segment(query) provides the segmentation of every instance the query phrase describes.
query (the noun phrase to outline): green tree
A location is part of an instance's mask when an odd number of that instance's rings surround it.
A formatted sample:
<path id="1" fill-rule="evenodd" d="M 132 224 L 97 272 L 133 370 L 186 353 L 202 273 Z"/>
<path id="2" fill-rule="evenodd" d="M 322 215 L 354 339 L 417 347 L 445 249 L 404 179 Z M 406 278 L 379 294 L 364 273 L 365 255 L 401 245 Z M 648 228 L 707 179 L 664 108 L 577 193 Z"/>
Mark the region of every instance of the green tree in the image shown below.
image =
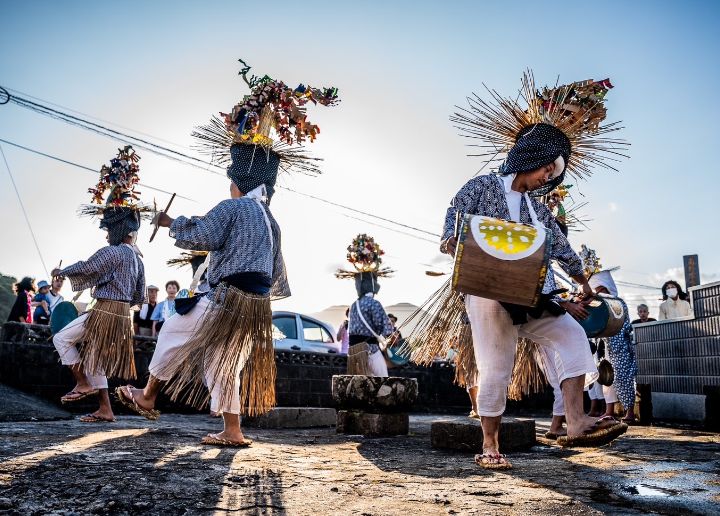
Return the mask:
<path id="1" fill-rule="evenodd" d="M 0 273 L 0 324 L 5 322 L 16 299 L 16 295 L 13 289 L 14 284 L 18 281 L 15 277 L 4 275 Z"/>

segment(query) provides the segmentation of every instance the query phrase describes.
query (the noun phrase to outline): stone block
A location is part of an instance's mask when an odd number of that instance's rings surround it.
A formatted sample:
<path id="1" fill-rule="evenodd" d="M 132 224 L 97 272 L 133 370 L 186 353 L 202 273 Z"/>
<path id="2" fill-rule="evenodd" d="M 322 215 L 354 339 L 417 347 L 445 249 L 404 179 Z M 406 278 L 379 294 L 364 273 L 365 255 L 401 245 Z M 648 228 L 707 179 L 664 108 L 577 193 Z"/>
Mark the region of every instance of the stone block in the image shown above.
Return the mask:
<path id="1" fill-rule="evenodd" d="M 439 448 L 482 453 L 483 435 L 479 420 L 468 419 L 462 422 L 450 420 L 433 422 L 431 426 L 431 447 Z M 499 436 L 499 440 L 501 452 L 528 449 L 536 444 L 535 420 L 529 419 L 514 419 L 506 418 L 502 420 Z"/>
<path id="2" fill-rule="evenodd" d="M 654 419 L 677 420 L 689 421 L 703 423 L 707 417 L 706 410 L 706 395 L 659 392 L 652 391 L 652 414 Z"/>
<path id="3" fill-rule="evenodd" d="M 418 382 L 415 378 L 393 377 L 379 377 L 356 375 L 333 375 L 332 380 L 332 395 L 339 408 L 347 410 L 355 409 L 376 413 L 390 413 L 407 412 L 416 400 L 418 395 Z"/>
<path id="4" fill-rule="evenodd" d="M 268 413 L 257 417 L 244 417 L 242 423 L 244 426 L 269 429 L 330 427 L 336 425 L 336 411 L 332 408 L 300 407 L 276 407 Z"/>
<path id="5" fill-rule="evenodd" d="M 339 410 L 337 414 L 337 433 L 357 435 L 362 435 L 368 437 L 383 437 L 399 435 L 407 435 L 409 430 L 409 415 L 406 413 L 372 413 L 354 410 Z"/>

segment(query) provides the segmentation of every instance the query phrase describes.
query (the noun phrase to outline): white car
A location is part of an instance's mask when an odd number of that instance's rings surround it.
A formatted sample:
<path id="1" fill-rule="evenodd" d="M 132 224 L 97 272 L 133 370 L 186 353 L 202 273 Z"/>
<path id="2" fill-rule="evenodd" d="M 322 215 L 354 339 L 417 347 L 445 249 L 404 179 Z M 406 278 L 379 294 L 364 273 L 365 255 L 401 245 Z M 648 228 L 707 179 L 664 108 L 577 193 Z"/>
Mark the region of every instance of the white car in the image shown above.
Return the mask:
<path id="1" fill-rule="evenodd" d="M 322 353 L 340 353 L 341 343 L 336 341 L 333 328 L 328 324 L 308 316 L 292 312 L 280 311 L 273 311 L 273 342 L 276 350 L 299 351 Z"/>

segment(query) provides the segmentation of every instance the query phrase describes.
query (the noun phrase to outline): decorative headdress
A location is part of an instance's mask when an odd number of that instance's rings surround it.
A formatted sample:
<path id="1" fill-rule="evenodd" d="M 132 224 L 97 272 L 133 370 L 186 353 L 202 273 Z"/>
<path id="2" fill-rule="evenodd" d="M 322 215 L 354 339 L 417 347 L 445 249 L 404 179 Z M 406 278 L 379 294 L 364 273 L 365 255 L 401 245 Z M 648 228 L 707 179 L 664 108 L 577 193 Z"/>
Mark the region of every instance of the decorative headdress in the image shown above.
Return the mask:
<path id="1" fill-rule="evenodd" d="M 537 90 L 531 70 L 523 75 L 521 91 L 518 98 L 505 98 L 494 90 L 487 89 L 493 99 L 485 101 L 476 94 L 468 98 L 469 108 L 460 108 L 451 118 L 463 136 L 481 141 L 473 146 L 480 147 L 481 153 L 472 155 L 489 158 L 488 163 L 504 160 L 498 171 L 502 175 L 532 170 L 554 162 L 561 156 L 566 169 L 542 187 L 529 193 L 534 196 L 545 195 L 563 182 L 566 171 L 579 178 L 589 177 L 594 166 L 616 170 L 612 164 L 620 157 L 627 157 L 623 152 L 628 143 L 620 139 L 611 138 L 606 135 L 622 128 L 617 121 L 603 125 L 607 112 L 604 103 L 607 92 L 613 87 L 609 79 L 598 81 L 589 80 Z"/>
<path id="2" fill-rule="evenodd" d="M 555 218 L 563 233 L 567 236 L 568 230 L 578 231 L 582 231 L 589 219 L 582 216 L 579 211 L 587 205 L 587 202 L 576 203 L 570 193 L 570 189 L 574 186 L 570 184 L 561 184 L 543 197 L 543 201 L 551 213 Z M 570 203 L 566 202 L 566 197 L 570 197 Z"/>
<path id="3" fill-rule="evenodd" d="M 205 260 L 209 252 L 207 251 L 190 251 L 188 252 L 182 252 L 178 258 L 169 259 L 166 263 L 168 266 L 179 267 L 184 267 L 190 265 L 192 268 L 194 274 L 198 268 Z"/>
<path id="4" fill-rule="evenodd" d="M 314 141 L 321 129 L 308 121 L 305 106 L 309 103 L 330 106 L 339 103 L 337 87 L 319 89 L 301 84 L 293 90 L 284 83 L 266 75 L 262 77 L 247 76 L 251 68 L 240 58 L 243 68 L 239 72 L 251 91 L 228 113 L 220 113 L 221 117 L 213 116 L 208 124 L 197 127 L 191 135 L 197 139 L 199 151 L 210 155 L 215 165 L 228 166 L 228 175 L 242 192 L 247 193 L 261 184 L 266 184 L 269 198 L 273 195 L 278 168 L 284 172 L 294 171 L 314 175 L 320 172 L 317 164 L 320 160 L 309 155 L 301 146 L 307 140 Z M 271 130 L 277 140 L 271 139 Z"/>
<path id="5" fill-rule="evenodd" d="M 579 255 L 582 261 L 585 275 L 593 289 L 603 285 L 613 297 L 618 295 L 618 290 L 611 273 L 619 269 L 621 267 L 603 268 L 599 258 L 594 250 L 589 248 L 583 243 Z"/>
<path id="6" fill-rule="evenodd" d="M 152 215 L 150 207 L 139 204 L 140 194 L 135 188 L 139 181 L 139 157 L 130 145 L 118 150 L 117 156 L 110 160 L 110 166 L 102 165 L 100 172 L 100 178 L 96 186 L 87 190 L 93 195 L 91 204 L 80 206 L 80 215 L 100 217 L 100 228 L 108 230 L 108 239 L 111 245 L 119 245 L 127 235 L 139 229 L 141 217 L 150 219 Z M 107 198 L 103 201 L 103 197 L 108 190 Z"/>
<path id="7" fill-rule="evenodd" d="M 379 289 L 377 282 L 378 278 L 391 276 L 394 271 L 387 267 L 381 267 L 384 252 L 380 246 L 374 240 L 374 238 L 365 234 L 358 234 L 347 248 L 347 260 L 353 266 L 354 270 L 348 270 L 338 269 L 334 275 L 339 279 L 354 279 L 358 295 L 361 296 L 367 293 L 376 293 Z"/>

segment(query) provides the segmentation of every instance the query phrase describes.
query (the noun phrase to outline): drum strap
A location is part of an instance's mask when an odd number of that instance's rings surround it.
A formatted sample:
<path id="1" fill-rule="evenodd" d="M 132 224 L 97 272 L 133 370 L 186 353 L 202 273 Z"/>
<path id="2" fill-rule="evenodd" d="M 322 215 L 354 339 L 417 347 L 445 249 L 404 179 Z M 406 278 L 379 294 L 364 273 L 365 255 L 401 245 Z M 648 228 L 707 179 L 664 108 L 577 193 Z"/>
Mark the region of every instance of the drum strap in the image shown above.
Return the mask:
<path id="1" fill-rule="evenodd" d="M 364 326 L 368 329 L 377 340 L 379 344 L 381 351 L 385 351 L 387 347 L 387 343 L 386 339 L 382 335 L 378 335 L 368 323 L 364 317 L 361 310 L 356 301 L 352 306 L 355 310 Z"/>

